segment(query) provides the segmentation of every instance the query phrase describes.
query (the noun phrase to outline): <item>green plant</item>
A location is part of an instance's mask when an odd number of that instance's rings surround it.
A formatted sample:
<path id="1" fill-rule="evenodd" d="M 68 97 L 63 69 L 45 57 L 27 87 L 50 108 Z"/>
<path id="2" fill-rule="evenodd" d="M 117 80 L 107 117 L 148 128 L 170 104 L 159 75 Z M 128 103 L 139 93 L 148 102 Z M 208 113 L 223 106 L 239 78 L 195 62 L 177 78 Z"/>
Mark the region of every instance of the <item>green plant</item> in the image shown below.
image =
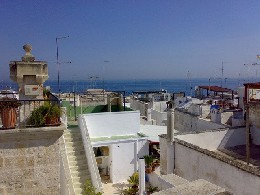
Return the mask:
<path id="1" fill-rule="evenodd" d="M 123 190 L 122 193 L 124 195 L 137 195 L 138 193 L 138 188 L 136 188 L 128 187 L 128 188 Z"/>
<path id="2" fill-rule="evenodd" d="M 94 187 L 89 179 L 88 178 L 85 182 L 84 186 L 83 187 L 83 195 L 101 195 L 104 193 L 100 192 L 96 192 L 96 188 Z"/>
<path id="3" fill-rule="evenodd" d="M 151 166 L 154 160 L 154 157 L 149 155 L 145 155 L 144 158 L 146 166 Z"/>
<path id="4" fill-rule="evenodd" d="M 51 93 L 49 89 L 43 88 L 43 96 L 46 98 L 48 98 L 50 94 Z"/>
<path id="5" fill-rule="evenodd" d="M 30 118 L 29 116 L 28 123 L 31 125 L 33 125 L 37 127 L 44 126 L 45 122 L 45 117 L 48 111 L 48 107 L 44 106 L 41 106 L 39 107 L 32 112 Z"/>
<path id="6" fill-rule="evenodd" d="M 56 104 L 52 104 L 49 102 L 45 102 L 45 103 L 34 110 L 31 114 L 28 120 L 28 123 L 37 127 L 43 126 L 52 122 L 52 123 L 57 124 L 60 116 L 60 107 Z"/>
<path id="7" fill-rule="evenodd" d="M 0 105 L 0 110 L 2 110 L 8 108 L 19 108 L 17 107 L 21 106 L 21 102 L 19 101 L 15 98 L 3 97 L 5 98 L 1 98 Z"/>
<path id="8" fill-rule="evenodd" d="M 60 111 L 61 113 L 60 108 L 58 105 L 59 104 L 52 104 L 48 102 L 46 102 L 46 105 L 48 109 L 48 111 L 46 115 L 46 117 L 54 118 L 59 117 L 60 117 Z"/>
<path id="9" fill-rule="evenodd" d="M 133 186 L 131 187 L 138 187 L 139 183 L 139 176 L 138 172 L 134 172 L 132 175 L 132 177 L 131 175 L 127 181 Z"/>
<path id="10" fill-rule="evenodd" d="M 150 194 L 158 190 L 158 187 L 149 186 L 147 189 L 147 192 L 151 193 Z"/>

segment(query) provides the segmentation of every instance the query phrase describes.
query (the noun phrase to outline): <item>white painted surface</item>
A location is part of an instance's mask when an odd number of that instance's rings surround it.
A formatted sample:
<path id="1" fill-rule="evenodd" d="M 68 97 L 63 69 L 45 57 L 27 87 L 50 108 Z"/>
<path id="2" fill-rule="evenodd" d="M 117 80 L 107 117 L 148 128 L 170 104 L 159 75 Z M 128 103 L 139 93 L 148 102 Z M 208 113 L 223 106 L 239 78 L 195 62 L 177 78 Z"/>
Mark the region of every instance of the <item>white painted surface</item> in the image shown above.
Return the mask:
<path id="1" fill-rule="evenodd" d="M 240 128 L 236 129 L 229 129 L 218 131 L 208 132 L 204 132 L 193 134 L 177 135 L 176 138 L 180 139 L 204 149 L 207 149 L 213 151 L 222 148 L 232 147 L 237 145 L 241 145 L 245 144 L 245 128 Z"/>
<path id="2" fill-rule="evenodd" d="M 175 118 L 174 127 L 179 131 L 199 131 L 213 129 L 217 129 L 226 127 L 225 125 L 214 123 L 209 120 L 203 119 L 188 113 L 183 112 L 175 109 L 175 113 L 174 118 Z"/>
<path id="3" fill-rule="evenodd" d="M 221 161 L 199 152 L 184 146 L 176 143 L 175 148 L 176 148 L 175 152 L 176 158 L 175 162 L 176 168 L 176 174 L 190 181 L 198 179 L 204 179 L 210 182 L 226 189 L 234 194 L 239 195 L 260 195 L 260 177 L 254 175 L 242 170 Z"/>
<path id="4" fill-rule="evenodd" d="M 145 163 L 144 159 L 139 159 L 138 163 L 139 169 L 138 174 L 139 172 L 139 193 L 140 195 L 144 195 L 146 194 L 145 187 Z"/>
<path id="5" fill-rule="evenodd" d="M 141 133 L 147 136 L 147 139 L 152 141 L 155 142 L 159 142 L 159 135 L 164 134 L 168 133 L 167 132 L 167 127 L 165 126 L 149 125 L 140 125 L 140 133 Z"/>
<path id="6" fill-rule="evenodd" d="M 91 176 L 91 181 L 93 185 L 99 192 L 102 191 L 102 186 L 101 179 L 99 173 L 95 156 L 91 143 L 86 122 L 83 115 L 80 115 L 79 119 L 78 121 L 81 133 L 82 140 L 84 145 L 85 154 L 87 158 L 88 168 L 89 172 Z"/>
<path id="7" fill-rule="evenodd" d="M 138 170 L 137 163 L 138 165 L 138 160 L 139 158 L 145 156 L 143 155 L 148 155 L 149 151 L 149 145 L 147 141 L 148 140 L 138 140 L 138 144 L 136 144 L 136 141 L 132 140 L 133 141 L 124 142 L 120 142 L 109 146 L 111 159 L 110 174 L 110 178 L 113 183 L 123 182 L 127 180 L 134 172 Z M 136 146 L 137 148 L 138 151 L 136 151 Z"/>
<path id="8" fill-rule="evenodd" d="M 147 109 L 151 108 L 151 103 L 150 103 L 146 105 L 146 103 L 134 98 L 135 97 L 130 97 L 130 107 L 134 110 L 138 110 L 140 111 L 140 115 L 143 116 L 147 116 Z"/>
<path id="9" fill-rule="evenodd" d="M 168 123 L 166 122 L 167 120 L 167 112 L 160 112 L 155 110 L 151 110 L 151 118 L 156 121 L 156 125 L 160 125 L 162 126 L 166 125 L 165 122 Z"/>
<path id="10" fill-rule="evenodd" d="M 153 102 L 153 105 L 152 106 L 153 110 L 160 111 L 158 112 L 162 112 L 166 111 L 167 107 L 166 101 L 159 101 L 157 102 Z"/>
<path id="11" fill-rule="evenodd" d="M 167 157 L 168 159 L 167 154 L 167 139 L 160 136 L 159 138 L 160 142 L 160 170 L 161 174 L 167 174 Z"/>
<path id="12" fill-rule="evenodd" d="M 80 115 L 83 117 L 89 132 L 89 136 L 92 138 L 97 137 L 107 137 L 121 135 L 127 135 L 138 134 L 136 133 L 140 131 L 140 113 L 137 111 L 128 111 L 124 112 L 108 112 L 92 114 L 86 114 Z"/>

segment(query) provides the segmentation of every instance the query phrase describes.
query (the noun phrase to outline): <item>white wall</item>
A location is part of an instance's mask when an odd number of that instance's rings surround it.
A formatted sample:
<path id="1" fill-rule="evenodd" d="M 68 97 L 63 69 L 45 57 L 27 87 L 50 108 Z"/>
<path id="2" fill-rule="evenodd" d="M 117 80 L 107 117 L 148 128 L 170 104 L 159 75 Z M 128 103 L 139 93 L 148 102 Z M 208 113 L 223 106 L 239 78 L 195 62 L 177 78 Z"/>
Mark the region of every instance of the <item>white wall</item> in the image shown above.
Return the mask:
<path id="1" fill-rule="evenodd" d="M 167 174 L 167 142 L 166 135 L 161 135 L 159 136 L 160 146 L 160 173 L 163 174 Z"/>
<path id="2" fill-rule="evenodd" d="M 220 124 L 214 123 L 208 120 L 199 118 L 198 117 L 191 114 L 180 111 L 176 109 L 175 108 L 174 117 L 175 117 L 174 124 L 175 129 L 179 131 L 199 131 L 213 129 L 225 128 L 227 126 Z"/>
<path id="3" fill-rule="evenodd" d="M 137 111 L 128 111 L 124 112 L 109 112 L 90 114 L 83 114 L 82 116 L 84 119 L 86 123 L 88 129 L 89 135 L 91 138 L 98 137 L 107 137 L 119 135 L 123 135 L 138 134 L 136 133 L 140 131 L 140 113 Z"/>
<path id="4" fill-rule="evenodd" d="M 147 140 L 145 139 L 141 139 L 139 140 L 132 140 L 115 143 L 110 145 L 109 148 L 111 152 L 110 155 L 111 159 L 110 174 L 110 178 L 113 183 L 123 182 L 127 180 L 134 172 L 138 170 L 138 160 L 139 158 L 149 154 L 149 144 Z"/>
<path id="5" fill-rule="evenodd" d="M 192 144 L 200 147 L 201 148 L 213 151 L 224 148 L 231 147 L 238 145 L 242 145 L 245 144 L 245 128 L 240 128 L 236 129 L 229 129 L 217 131 L 209 132 L 203 132 L 194 134 L 190 134 L 180 135 L 174 136 L 177 138 Z"/>
<path id="6" fill-rule="evenodd" d="M 260 177 L 242 170 L 236 167 L 197 151 L 177 143 L 176 142 L 175 149 L 175 153 L 176 157 L 175 164 L 175 168 L 176 174 L 190 181 L 198 179 L 204 179 L 212 183 L 224 188 L 234 194 L 239 195 L 260 195 Z"/>
<path id="7" fill-rule="evenodd" d="M 141 101 L 137 99 L 134 99 L 132 96 L 129 101 L 130 101 L 130 108 L 132 108 L 134 110 L 138 110 L 140 111 L 140 115 L 143 116 L 147 116 L 147 109 L 151 108 L 151 107 L 150 103 L 146 103 Z"/>
<path id="8" fill-rule="evenodd" d="M 164 123 L 163 122 L 167 120 L 167 112 L 160 112 L 155 110 L 151 110 L 151 118 L 156 121 L 156 125 L 163 126 L 167 125 Z"/>
<path id="9" fill-rule="evenodd" d="M 157 111 L 162 112 L 164 112 L 167 108 L 167 106 L 166 101 L 161 101 L 157 102 L 153 102 L 153 104 L 152 108 Z"/>

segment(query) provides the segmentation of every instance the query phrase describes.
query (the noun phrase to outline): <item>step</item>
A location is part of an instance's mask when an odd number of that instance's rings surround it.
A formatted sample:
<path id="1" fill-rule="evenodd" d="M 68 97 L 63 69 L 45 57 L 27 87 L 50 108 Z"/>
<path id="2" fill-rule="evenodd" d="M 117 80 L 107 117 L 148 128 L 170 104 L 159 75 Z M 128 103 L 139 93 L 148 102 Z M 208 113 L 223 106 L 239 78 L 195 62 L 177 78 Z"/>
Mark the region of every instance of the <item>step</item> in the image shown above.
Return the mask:
<path id="1" fill-rule="evenodd" d="M 69 166 L 78 166 L 85 165 L 86 164 L 87 166 L 87 160 L 86 159 L 82 159 L 80 160 L 73 160 L 68 162 L 69 164 Z"/>
<path id="2" fill-rule="evenodd" d="M 72 156 L 85 155 L 85 151 L 83 147 L 82 149 L 76 150 L 70 149 L 72 150 L 67 150 L 67 156 Z"/>
<path id="3" fill-rule="evenodd" d="M 65 142 L 66 147 L 77 147 L 81 146 L 84 147 L 84 145 L 82 141 L 80 142 L 81 141 L 77 142 Z"/>
<path id="4" fill-rule="evenodd" d="M 73 187 L 76 188 L 80 188 L 84 186 L 84 184 L 80 182 L 73 182 Z"/>
<path id="5" fill-rule="evenodd" d="M 88 172 L 89 171 L 85 171 L 81 170 L 83 171 L 71 171 L 71 174 L 72 178 L 77 177 L 82 178 L 80 177 L 84 177 L 88 175 L 89 175 Z"/>
<path id="6" fill-rule="evenodd" d="M 87 171 L 88 169 L 88 168 L 87 164 L 83 164 L 79 166 L 71 166 L 69 167 L 71 171 L 81 171 L 82 170 Z"/>
<path id="7" fill-rule="evenodd" d="M 78 137 L 81 137 L 81 133 L 80 132 L 74 133 L 68 132 L 67 132 L 63 133 L 64 138 L 65 137 L 70 136 Z"/>
<path id="8" fill-rule="evenodd" d="M 85 180 L 90 180 L 91 178 L 91 177 L 88 173 L 88 175 L 80 177 L 73 177 L 72 179 L 74 184 L 75 181 L 75 183 L 78 182 L 83 184 L 87 181 Z"/>
<path id="9" fill-rule="evenodd" d="M 82 155 L 78 156 L 68 156 L 69 163 L 71 161 L 73 161 L 86 160 L 87 163 L 87 160 L 87 159 L 85 155 Z"/>
<path id="10" fill-rule="evenodd" d="M 80 137 L 68 137 L 64 138 L 65 142 L 82 142 L 82 138 Z"/>
<path id="11" fill-rule="evenodd" d="M 74 188 L 74 191 L 76 195 L 78 195 L 82 194 L 83 191 L 82 188 Z"/>

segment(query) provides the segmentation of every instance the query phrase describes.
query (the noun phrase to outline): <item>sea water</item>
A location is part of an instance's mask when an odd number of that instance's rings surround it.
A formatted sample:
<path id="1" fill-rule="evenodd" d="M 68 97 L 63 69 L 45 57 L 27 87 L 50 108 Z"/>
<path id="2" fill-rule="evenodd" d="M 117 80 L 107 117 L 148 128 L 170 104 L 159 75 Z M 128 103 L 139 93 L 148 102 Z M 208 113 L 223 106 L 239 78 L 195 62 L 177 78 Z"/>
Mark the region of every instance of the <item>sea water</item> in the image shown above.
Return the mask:
<path id="1" fill-rule="evenodd" d="M 150 79 L 142 80 L 91 80 L 93 81 L 87 80 L 60 80 L 60 91 L 63 93 L 73 92 L 82 93 L 89 89 L 104 89 L 107 91 L 125 91 L 127 95 L 132 93 L 134 91 L 149 91 L 154 90 L 158 91 L 163 89 L 168 91 L 169 93 L 180 92 L 184 92 L 188 95 L 194 95 L 194 90 L 196 86 L 206 86 L 210 85 L 211 86 L 216 85 L 235 90 L 240 86 L 243 86 L 243 83 L 250 82 L 257 82 L 247 79 L 234 79 L 227 78 L 223 79 L 170 79 L 154 80 Z M 57 93 L 59 89 L 57 80 L 47 80 L 44 84 L 44 86 L 50 86 L 52 92 Z M 0 88 L 3 89 L 11 88 L 17 90 L 18 90 L 18 86 L 15 83 L 2 81 L 0 84 Z"/>

